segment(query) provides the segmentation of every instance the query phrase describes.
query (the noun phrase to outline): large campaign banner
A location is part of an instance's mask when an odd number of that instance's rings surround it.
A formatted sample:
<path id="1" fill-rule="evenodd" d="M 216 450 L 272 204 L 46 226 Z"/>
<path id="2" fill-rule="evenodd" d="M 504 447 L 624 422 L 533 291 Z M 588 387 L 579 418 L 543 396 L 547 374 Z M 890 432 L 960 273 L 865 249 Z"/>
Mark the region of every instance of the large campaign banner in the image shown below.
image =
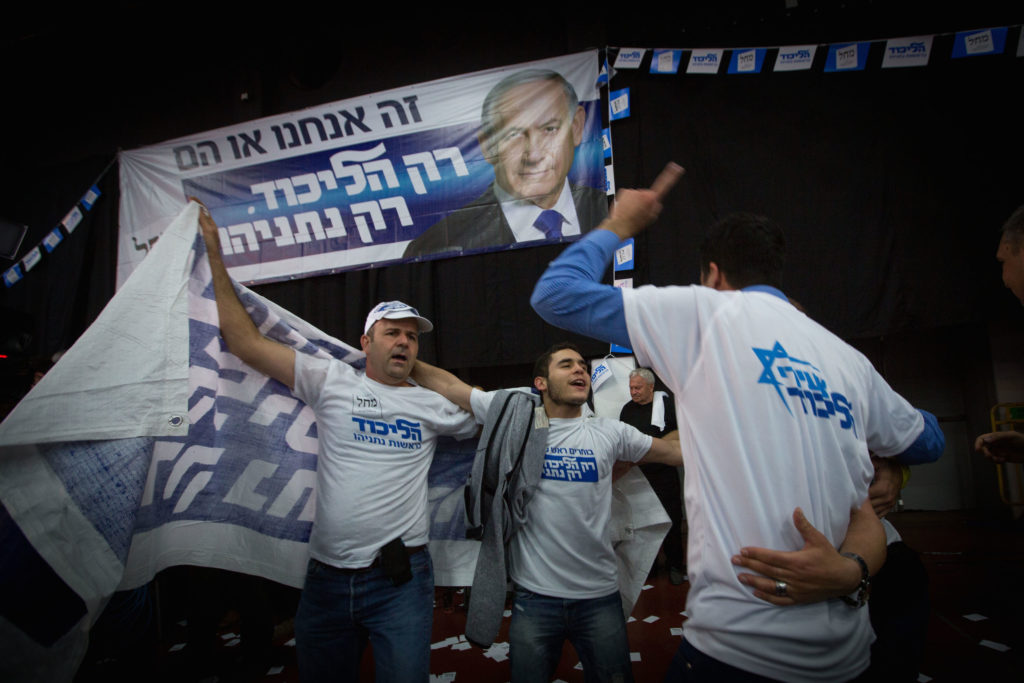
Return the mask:
<path id="1" fill-rule="evenodd" d="M 596 225 L 607 213 L 598 88 L 598 54 L 594 51 L 453 77 L 369 95 L 210 131 L 122 153 L 118 286 L 125 281 L 190 195 L 206 203 L 221 229 L 227 267 L 235 280 L 248 284 L 276 280 L 570 239 Z M 557 211 L 555 218 L 537 222 L 540 212 Z"/>

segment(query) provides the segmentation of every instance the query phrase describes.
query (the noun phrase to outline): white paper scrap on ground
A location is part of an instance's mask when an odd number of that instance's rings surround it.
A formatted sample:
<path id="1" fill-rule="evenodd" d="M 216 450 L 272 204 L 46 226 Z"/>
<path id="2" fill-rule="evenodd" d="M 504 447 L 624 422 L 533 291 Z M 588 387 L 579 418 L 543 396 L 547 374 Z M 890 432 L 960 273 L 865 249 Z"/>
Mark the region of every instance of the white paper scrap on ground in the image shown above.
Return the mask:
<path id="1" fill-rule="evenodd" d="M 680 627 L 670 627 L 670 635 L 675 636 L 681 637 L 683 634 L 683 629 Z"/>
<path id="2" fill-rule="evenodd" d="M 451 649 L 457 651 L 461 651 L 473 648 L 472 647 L 472 644 L 468 642 L 460 642 L 453 644 Z"/>
<path id="3" fill-rule="evenodd" d="M 448 647 L 455 644 L 459 642 L 459 638 L 455 636 L 450 637 L 446 639 L 432 644 L 431 647 L 432 650 Z"/>
<path id="4" fill-rule="evenodd" d="M 485 651 L 484 656 L 492 659 L 497 662 L 505 661 L 508 658 L 509 646 L 508 642 L 495 642 Z"/>
<path id="5" fill-rule="evenodd" d="M 1011 648 L 1004 644 L 984 639 L 980 641 L 979 645 L 993 649 L 1000 652 L 1005 652 L 1010 650 Z"/>
<path id="6" fill-rule="evenodd" d="M 287 647 L 295 647 L 295 638 L 292 638 L 284 644 Z"/>
<path id="7" fill-rule="evenodd" d="M 178 643 L 173 645 L 169 648 L 169 652 L 176 652 L 184 648 L 187 645 L 184 643 Z"/>
<path id="8" fill-rule="evenodd" d="M 511 615 L 511 610 L 504 610 L 503 613 L 503 618 L 509 618 Z"/>
<path id="9" fill-rule="evenodd" d="M 274 666 L 269 669 L 266 673 L 267 676 L 277 675 L 283 672 L 284 668 L 283 666 Z"/>
<path id="10" fill-rule="evenodd" d="M 639 661 L 641 661 L 641 654 L 638 652 L 630 652 L 630 660 L 634 662 Z"/>
<path id="11" fill-rule="evenodd" d="M 650 589 L 654 587 L 652 586 L 654 585 L 646 584 L 641 589 L 645 591 Z"/>
<path id="12" fill-rule="evenodd" d="M 632 623 L 636 621 L 636 618 L 631 616 L 627 619 L 627 623 Z"/>
<path id="13" fill-rule="evenodd" d="M 456 672 L 447 672 L 440 674 L 430 674 L 430 683 L 450 683 L 455 680 L 456 676 Z"/>
<path id="14" fill-rule="evenodd" d="M 644 622 L 649 623 L 653 623 L 659 620 L 661 618 L 655 615 L 651 615 L 643 619 Z"/>
<path id="15" fill-rule="evenodd" d="M 918 677 L 916 680 L 920 683 L 927 683 L 933 679 L 931 677 L 921 673 L 919 673 Z"/>
<path id="16" fill-rule="evenodd" d="M 988 619 L 988 617 L 984 615 L 977 613 L 967 614 L 963 615 L 964 618 L 972 622 L 976 622 Z"/>

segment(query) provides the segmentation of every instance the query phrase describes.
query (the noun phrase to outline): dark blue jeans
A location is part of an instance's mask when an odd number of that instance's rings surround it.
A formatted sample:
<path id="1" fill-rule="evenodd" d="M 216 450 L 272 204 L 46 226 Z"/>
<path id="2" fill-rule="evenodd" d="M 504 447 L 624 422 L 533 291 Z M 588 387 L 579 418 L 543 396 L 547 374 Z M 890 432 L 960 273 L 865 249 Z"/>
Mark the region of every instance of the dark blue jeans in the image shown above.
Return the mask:
<path id="1" fill-rule="evenodd" d="M 540 595 L 516 586 L 510 629 L 510 671 L 511 683 L 548 683 L 560 659 L 564 642 L 567 638 L 575 649 L 583 667 L 585 682 L 628 682 L 633 680 L 627 635 L 619 592 L 601 598 L 573 600 Z"/>
<path id="2" fill-rule="evenodd" d="M 672 661 L 663 683 L 770 683 L 773 679 L 739 669 L 702 653 L 690 644 L 684 637 Z"/>
<path id="3" fill-rule="evenodd" d="M 326 681 L 344 682 L 359 680 L 360 660 L 368 640 L 372 644 L 376 682 L 425 683 L 429 680 L 429 663 L 434 589 L 432 563 L 428 552 L 424 550 L 410 556 L 413 578 L 400 586 L 395 587 L 379 568 L 356 572 L 340 570 L 310 558 L 295 623 L 296 643 L 300 678 L 304 683 Z"/>

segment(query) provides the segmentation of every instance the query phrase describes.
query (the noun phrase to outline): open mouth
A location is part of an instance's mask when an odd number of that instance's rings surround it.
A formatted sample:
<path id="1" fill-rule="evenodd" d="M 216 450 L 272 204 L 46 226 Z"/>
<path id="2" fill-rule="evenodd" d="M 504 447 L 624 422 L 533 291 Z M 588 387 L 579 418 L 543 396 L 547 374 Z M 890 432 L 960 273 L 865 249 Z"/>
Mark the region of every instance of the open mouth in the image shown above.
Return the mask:
<path id="1" fill-rule="evenodd" d="M 586 388 L 587 384 L 585 380 L 580 379 L 570 381 L 570 386 L 573 386 L 581 388 Z"/>

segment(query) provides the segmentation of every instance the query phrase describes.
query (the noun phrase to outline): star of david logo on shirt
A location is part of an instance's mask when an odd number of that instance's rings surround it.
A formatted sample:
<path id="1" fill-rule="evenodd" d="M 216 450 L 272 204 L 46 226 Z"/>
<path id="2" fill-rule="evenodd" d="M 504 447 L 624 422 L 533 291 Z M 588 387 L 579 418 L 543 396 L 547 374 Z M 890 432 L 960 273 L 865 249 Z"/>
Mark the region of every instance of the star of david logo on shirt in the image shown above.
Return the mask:
<path id="1" fill-rule="evenodd" d="M 752 350 L 764 366 L 757 383 L 772 385 L 789 413 L 793 414 L 783 390 L 783 385 L 777 378 L 774 369 L 775 360 L 787 360 L 792 363 L 804 365 L 818 371 L 811 363 L 788 355 L 788 354 L 777 340 L 771 349 L 767 349 L 752 347 Z"/>

